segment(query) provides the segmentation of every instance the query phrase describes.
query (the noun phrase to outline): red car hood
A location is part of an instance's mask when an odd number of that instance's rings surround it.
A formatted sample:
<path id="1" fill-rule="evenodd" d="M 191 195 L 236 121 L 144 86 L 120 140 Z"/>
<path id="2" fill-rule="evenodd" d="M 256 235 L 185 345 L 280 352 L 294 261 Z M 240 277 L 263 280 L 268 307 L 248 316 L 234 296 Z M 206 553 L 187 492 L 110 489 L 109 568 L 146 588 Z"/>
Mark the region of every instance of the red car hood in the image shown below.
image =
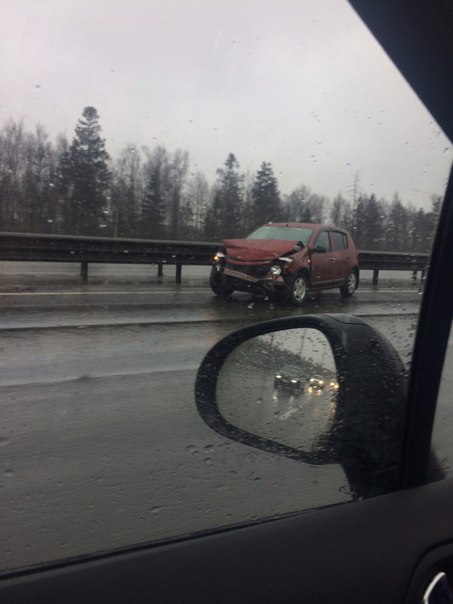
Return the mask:
<path id="1" fill-rule="evenodd" d="M 226 248 L 227 255 L 231 260 L 250 261 L 262 261 L 266 260 L 270 261 L 275 258 L 292 252 L 294 247 L 298 243 L 297 241 L 279 240 L 249 239 L 229 239 L 223 241 Z"/>

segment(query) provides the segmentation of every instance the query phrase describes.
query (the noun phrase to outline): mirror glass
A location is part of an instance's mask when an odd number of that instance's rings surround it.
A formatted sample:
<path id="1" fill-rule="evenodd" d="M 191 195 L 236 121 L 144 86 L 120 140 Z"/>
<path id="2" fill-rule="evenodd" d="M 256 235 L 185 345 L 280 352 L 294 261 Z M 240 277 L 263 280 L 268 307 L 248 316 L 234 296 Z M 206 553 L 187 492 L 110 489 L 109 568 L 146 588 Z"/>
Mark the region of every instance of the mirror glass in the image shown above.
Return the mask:
<path id="1" fill-rule="evenodd" d="M 340 386 L 333 354 L 327 338 L 318 330 L 309 328 L 298 328 L 285 330 L 258 336 L 241 344 L 231 353 L 221 370 L 217 385 L 217 403 L 219 411 L 228 422 L 241 430 L 302 451 L 313 452 L 321 449 L 332 425 Z"/>

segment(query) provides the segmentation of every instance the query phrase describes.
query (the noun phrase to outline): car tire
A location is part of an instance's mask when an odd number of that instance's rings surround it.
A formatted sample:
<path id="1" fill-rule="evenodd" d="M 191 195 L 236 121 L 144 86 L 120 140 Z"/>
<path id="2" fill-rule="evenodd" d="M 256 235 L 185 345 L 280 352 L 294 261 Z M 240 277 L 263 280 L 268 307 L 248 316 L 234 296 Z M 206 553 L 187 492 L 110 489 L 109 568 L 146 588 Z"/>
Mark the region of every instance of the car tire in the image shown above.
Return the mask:
<path id="1" fill-rule="evenodd" d="M 211 270 L 209 283 L 212 290 L 217 296 L 222 298 L 226 298 L 230 297 L 234 290 L 227 282 L 222 272 L 213 267 Z"/>
<path id="2" fill-rule="evenodd" d="M 303 305 L 307 298 L 308 290 L 308 283 L 306 275 L 302 273 L 300 273 L 295 276 L 291 280 L 288 287 L 289 293 L 289 301 L 294 305 L 299 306 Z"/>
<path id="3" fill-rule="evenodd" d="M 356 270 L 354 269 L 348 276 L 343 286 L 340 287 L 341 296 L 345 298 L 350 297 L 353 295 L 358 286 L 358 275 Z"/>

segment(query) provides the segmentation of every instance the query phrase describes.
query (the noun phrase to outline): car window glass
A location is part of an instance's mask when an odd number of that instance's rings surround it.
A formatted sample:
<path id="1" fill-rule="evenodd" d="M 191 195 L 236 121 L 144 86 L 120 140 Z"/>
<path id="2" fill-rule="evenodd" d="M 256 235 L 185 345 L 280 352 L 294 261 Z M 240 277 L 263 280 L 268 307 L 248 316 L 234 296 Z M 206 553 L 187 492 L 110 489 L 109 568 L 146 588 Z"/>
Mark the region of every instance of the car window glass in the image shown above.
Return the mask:
<path id="1" fill-rule="evenodd" d="M 331 247 L 330 243 L 330 239 L 328 231 L 324 231 L 320 233 L 316 239 L 315 243 L 315 247 L 320 246 L 326 250 L 326 251 L 330 251 Z"/>
<path id="2" fill-rule="evenodd" d="M 0 301 L 0 533 L 3 539 L 0 572 L 152 542 L 163 542 L 335 504 L 349 504 L 356 497 L 341 463 L 315 465 L 254 449 L 213 432 L 198 415 L 194 399 L 195 374 L 206 352 L 226 334 L 250 324 L 291 315 L 343 312 L 363 316 L 390 340 L 409 367 L 422 290 L 421 270 L 426 267 L 451 156 L 451 145 L 347 2 L 296 2 L 292 0 L 160 1 L 0 0 L 0 76 L 2 83 L 0 110 Z M 333 225 L 346 231 L 360 250 L 365 250 L 357 293 L 358 274 L 344 266 L 345 281 L 331 277 L 342 262 L 319 262 L 319 283 L 335 283 L 335 290 L 309 289 L 310 254 L 303 248 L 291 259 L 285 243 L 275 247 L 258 239 L 275 238 L 271 224 Z M 243 292 L 226 285 L 216 295 L 210 281 L 212 256 L 224 249 L 223 240 L 233 241 L 236 265 L 250 261 Z M 302 416 L 291 392 L 282 387 L 276 424 L 281 427 Z M 316 227 L 283 227 L 289 241 L 307 243 Z M 327 402 L 319 383 L 323 372 L 314 371 L 309 413 L 316 417 L 316 400 Z M 397 269 L 381 260 L 382 253 L 395 252 L 402 263 Z M 261 277 L 270 288 L 258 294 L 250 287 Z M 242 369 L 256 382 L 252 361 L 243 360 Z M 282 272 L 296 263 L 306 262 L 283 281 Z M 331 249 L 327 230 L 315 242 Z"/>
<path id="3" fill-rule="evenodd" d="M 283 226 L 285 227 L 273 226 L 263 226 L 252 233 L 246 238 L 251 239 L 273 239 L 301 241 L 305 246 L 313 233 L 313 229 L 309 228 Z"/>
<path id="4" fill-rule="evenodd" d="M 331 235 L 333 239 L 334 245 L 334 249 L 338 250 L 342 250 L 347 249 L 348 245 L 347 240 L 347 236 L 344 234 L 340 232 L 336 231 L 331 231 Z"/>

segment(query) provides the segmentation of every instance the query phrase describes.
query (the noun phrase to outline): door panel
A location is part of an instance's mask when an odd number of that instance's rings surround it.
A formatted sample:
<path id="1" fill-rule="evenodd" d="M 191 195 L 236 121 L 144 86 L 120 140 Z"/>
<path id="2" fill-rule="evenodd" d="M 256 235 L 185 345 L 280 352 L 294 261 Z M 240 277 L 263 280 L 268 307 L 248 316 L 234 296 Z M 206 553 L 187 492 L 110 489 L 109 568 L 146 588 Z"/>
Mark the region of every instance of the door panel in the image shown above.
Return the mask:
<path id="1" fill-rule="evenodd" d="M 433 547 L 453 541 L 451 502 L 453 498 L 453 480 L 446 480 L 421 487 L 351 504 L 340 505 L 283 519 L 166 545 L 147 548 L 54 569 L 24 578 L 11 578 L 2 582 L 2 603 L 43 602 L 87 603 L 92 602 L 207 602 L 244 604 L 249 602 L 290 604 L 295 602 L 366 604 L 402 602 L 419 560 Z"/>
<path id="2" fill-rule="evenodd" d="M 348 239 L 346 235 L 338 231 L 331 231 L 330 235 L 335 253 L 336 261 L 333 265 L 333 270 L 334 272 L 332 276 L 335 281 L 341 285 L 351 270 L 353 262 L 353 254 L 352 249 L 347 247 L 348 243 Z"/>
<path id="3" fill-rule="evenodd" d="M 321 245 L 326 249 L 326 252 L 321 253 L 312 251 L 311 256 L 311 283 L 314 287 L 328 284 L 332 281 L 334 272 L 334 265 L 337 261 L 336 254 L 332 251 L 330 239 L 328 231 L 322 231 L 317 237 L 314 243 L 314 247 Z"/>

